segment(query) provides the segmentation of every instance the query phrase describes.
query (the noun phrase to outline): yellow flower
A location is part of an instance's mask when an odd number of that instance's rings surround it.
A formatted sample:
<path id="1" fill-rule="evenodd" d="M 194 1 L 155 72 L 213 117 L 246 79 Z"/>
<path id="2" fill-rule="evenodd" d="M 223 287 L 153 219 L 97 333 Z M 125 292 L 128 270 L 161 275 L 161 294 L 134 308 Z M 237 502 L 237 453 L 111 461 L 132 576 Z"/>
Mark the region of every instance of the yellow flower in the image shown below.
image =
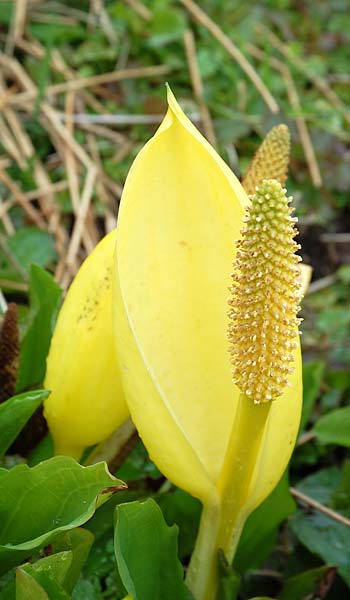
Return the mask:
<path id="1" fill-rule="evenodd" d="M 119 369 L 115 353 L 115 343 L 112 322 L 112 276 L 116 231 L 113 231 L 102 240 L 82 265 L 69 290 L 59 314 L 48 356 L 45 387 L 52 391 L 45 403 L 45 415 L 54 440 L 56 454 L 69 455 L 79 459 L 85 447 L 99 443 L 112 433 L 127 419 L 129 414 L 122 389 Z"/>
<path id="2" fill-rule="evenodd" d="M 126 182 L 119 214 L 118 231 L 107 235 L 84 263 L 67 294 L 51 344 L 45 386 L 53 391 L 45 404 L 45 414 L 55 442 L 56 452 L 80 457 L 84 447 L 101 442 L 131 416 L 154 462 L 171 481 L 200 499 L 204 503 L 200 531 L 186 580 L 197 600 L 213 600 L 217 587 L 217 554 L 220 547 L 231 561 L 245 520 L 273 489 L 290 459 L 299 424 L 302 392 L 300 348 L 296 332 L 296 270 L 292 222 L 284 193 L 278 181 L 267 181 L 258 189 L 249 214 L 245 217 L 250 201 L 235 176 L 185 116 L 169 90 L 169 110 L 160 128 L 136 159 Z M 236 260 L 228 321 L 227 304 L 235 241 L 239 239 L 244 221 L 246 225 Z M 268 249 L 255 237 L 260 229 L 267 237 Z M 232 366 L 226 332 L 228 325 Z M 304 285 L 310 273 L 303 271 Z M 267 278 L 261 289 L 259 277 Z M 275 294 L 266 293 L 270 284 Z M 232 383 L 231 367 L 237 384 Z M 288 297 L 287 283 L 292 286 Z"/>
<path id="3" fill-rule="evenodd" d="M 293 352 L 294 370 L 289 376 L 289 386 L 283 389 L 278 400 L 257 405 L 240 396 L 240 391 L 232 382 L 226 332 L 228 324 L 227 302 L 235 240 L 239 239 L 248 198 L 242 186 L 226 165 L 185 116 L 169 90 L 169 109 L 160 129 L 140 153 L 129 172 L 119 212 L 114 290 L 115 331 L 118 338 L 117 349 L 126 397 L 132 418 L 153 460 L 170 480 L 201 500 L 204 508 L 199 536 L 187 579 L 196 600 L 214 599 L 217 584 L 216 563 L 219 547 L 231 560 L 245 520 L 250 513 L 271 492 L 283 473 L 291 455 L 299 424 L 302 395 L 301 361 L 298 338 Z"/>

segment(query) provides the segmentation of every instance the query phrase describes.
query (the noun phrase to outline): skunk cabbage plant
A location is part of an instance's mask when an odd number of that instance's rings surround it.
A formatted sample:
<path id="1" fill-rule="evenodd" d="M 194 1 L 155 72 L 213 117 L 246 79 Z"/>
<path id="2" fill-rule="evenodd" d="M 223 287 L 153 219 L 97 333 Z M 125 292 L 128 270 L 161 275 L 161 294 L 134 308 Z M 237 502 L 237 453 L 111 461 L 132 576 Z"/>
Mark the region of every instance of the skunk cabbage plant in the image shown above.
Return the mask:
<path id="1" fill-rule="evenodd" d="M 169 89 L 169 109 L 158 131 L 140 152 L 129 173 L 121 201 L 117 230 L 105 238 L 83 265 L 66 298 L 52 342 L 45 385 L 53 391 L 46 402 L 45 412 L 58 451 L 78 456 L 84 447 L 101 441 L 126 420 L 129 413 L 153 461 L 171 482 L 200 499 L 203 505 L 200 530 L 187 575 L 187 583 L 196 600 L 214 600 L 218 587 L 217 558 L 220 549 L 232 560 L 245 520 L 276 486 L 288 463 L 298 431 L 302 397 L 302 380 L 297 311 L 300 294 L 300 268 L 297 263 L 294 221 L 284 187 L 289 150 L 289 134 L 283 127 L 273 133 L 246 178 L 246 187 L 253 194 L 249 197 L 233 173 L 183 113 Z M 276 176 L 268 157 L 282 143 Z"/>
<path id="2" fill-rule="evenodd" d="M 169 110 L 158 131 L 138 155 L 127 178 L 119 213 L 114 281 L 114 308 L 117 348 L 125 393 L 131 416 L 153 460 L 170 480 L 202 501 L 203 510 L 199 535 L 187 576 L 187 582 L 197 600 L 215 599 L 217 585 L 217 553 L 220 548 L 231 561 L 246 517 L 271 493 L 287 466 L 298 430 L 302 398 L 301 359 L 297 328 L 298 272 L 293 222 L 284 189 L 276 180 L 265 181 L 256 193 L 249 216 L 245 216 L 250 201 L 240 183 L 222 160 L 186 117 L 169 90 L 168 94 Z M 238 250 L 230 308 L 229 343 L 227 339 L 229 283 L 236 251 L 234 242 L 240 238 L 244 220 L 246 240 Z"/>

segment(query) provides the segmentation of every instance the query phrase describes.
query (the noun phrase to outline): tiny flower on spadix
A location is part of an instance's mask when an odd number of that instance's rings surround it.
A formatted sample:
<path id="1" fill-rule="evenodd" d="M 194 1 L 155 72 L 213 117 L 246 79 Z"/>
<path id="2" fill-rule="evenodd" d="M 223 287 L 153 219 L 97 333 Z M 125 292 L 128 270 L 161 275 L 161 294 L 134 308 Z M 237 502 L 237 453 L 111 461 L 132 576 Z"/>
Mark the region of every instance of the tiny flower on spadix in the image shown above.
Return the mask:
<path id="1" fill-rule="evenodd" d="M 261 186 L 256 188 L 256 193 L 251 198 L 251 206 L 247 208 L 247 215 L 244 220 L 246 225 L 242 230 L 242 239 L 238 242 L 231 291 L 228 334 L 234 381 L 242 391 L 256 403 L 271 401 L 279 397 L 288 383 L 289 376 L 293 370 L 294 352 L 297 347 L 298 326 L 301 320 L 297 318 L 300 298 L 300 285 L 298 281 L 300 257 L 294 253 L 301 247 L 293 239 L 298 234 L 294 224 L 298 220 L 291 216 L 293 209 L 288 206 L 293 198 L 287 198 L 285 190 L 277 180 L 264 180 Z"/>

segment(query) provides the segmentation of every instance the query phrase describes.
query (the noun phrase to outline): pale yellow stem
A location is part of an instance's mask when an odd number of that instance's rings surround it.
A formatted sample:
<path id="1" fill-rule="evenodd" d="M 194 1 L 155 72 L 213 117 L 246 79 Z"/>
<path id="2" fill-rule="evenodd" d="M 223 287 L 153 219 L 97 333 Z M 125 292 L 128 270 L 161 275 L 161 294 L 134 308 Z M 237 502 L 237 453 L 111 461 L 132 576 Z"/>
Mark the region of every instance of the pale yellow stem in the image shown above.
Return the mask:
<path id="1" fill-rule="evenodd" d="M 217 564 L 217 556 L 218 552 L 217 539 L 220 526 L 221 514 L 221 510 L 219 502 L 218 503 L 203 507 L 199 530 L 194 551 L 192 555 L 186 578 L 186 583 L 196 600 L 212 600 L 216 597 L 218 581 Z"/>
<path id="2" fill-rule="evenodd" d="M 220 477 L 217 485 L 220 501 L 215 505 L 204 507 L 201 519 L 200 528 L 195 547 L 187 573 L 186 582 L 196 600 L 216 600 L 218 589 L 218 549 L 223 550 L 229 563 L 233 559 L 245 521 L 248 516 L 247 503 L 257 460 L 270 410 L 271 403 L 254 405 L 252 401 L 241 393 L 228 447 Z"/>
<path id="3" fill-rule="evenodd" d="M 218 486 L 219 495 L 222 499 L 222 516 L 219 534 L 219 547 L 223 549 L 227 559 L 230 563 L 233 558 L 244 522 L 247 517 L 247 501 L 250 495 L 252 481 L 271 407 L 271 402 L 255 404 L 242 393 L 239 400 L 234 423 Z"/>

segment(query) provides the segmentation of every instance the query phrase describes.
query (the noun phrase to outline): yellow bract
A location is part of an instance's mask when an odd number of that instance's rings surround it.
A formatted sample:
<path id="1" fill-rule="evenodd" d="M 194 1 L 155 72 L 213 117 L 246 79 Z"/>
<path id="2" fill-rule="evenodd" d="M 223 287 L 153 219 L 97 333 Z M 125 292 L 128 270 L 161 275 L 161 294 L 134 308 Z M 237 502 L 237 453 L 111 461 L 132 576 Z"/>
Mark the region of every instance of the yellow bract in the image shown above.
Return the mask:
<path id="1" fill-rule="evenodd" d="M 47 362 L 47 370 L 45 386 L 51 393 L 45 404 L 45 415 L 55 443 L 56 454 L 66 454 L 79 458 L 84 448 L 102 441 L 123 423 L 129 414 L 121 387 L 121 381 L 115 351 L 115 343 L 112 325 L 112 276 L 116 231 L 113 231 L 101 241 L 82 266 L 70 288 L 60 313 L 53 337 Z"/>
<path id="2" fill-rule="evenodd" d="M 115 279 L 115 323 L 120 341 L 118 349 L 128 405 L 133 419 L 152 458 L 170 480 L 202 500 L 204 504 L 216 502 L 219 494 L 217 486 L 235 416 L 239 393 L 231 380 L 227 338 L 227 301 L 235 242 L 240 236 L 245 205 L 249 202 L 243 188 L 233 174 L 185 116 L 169 91 L 169 110 L 159 130 L 137 157 L 127 179 L 119 214 L 116 274 Z M 252 482 L 249 503 L 250 511 L 267 496 L 281 477 L 290 456 L 298 428 L 301 406 L 301 371 L 300 354 L 297 350 L 295 371 L 291 378 L 292 387 L 286 389 L 279 401 L 274 403 L 271 409 Z"/>

